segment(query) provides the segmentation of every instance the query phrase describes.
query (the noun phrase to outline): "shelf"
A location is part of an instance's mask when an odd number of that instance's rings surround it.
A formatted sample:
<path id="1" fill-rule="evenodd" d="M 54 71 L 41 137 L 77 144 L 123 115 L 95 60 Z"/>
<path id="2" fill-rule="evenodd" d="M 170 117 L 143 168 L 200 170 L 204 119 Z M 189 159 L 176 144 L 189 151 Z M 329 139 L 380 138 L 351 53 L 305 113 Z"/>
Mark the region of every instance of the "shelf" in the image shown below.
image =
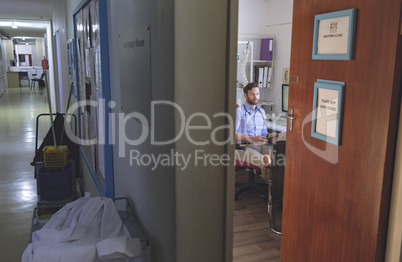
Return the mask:
<path id="1" fill-rule="evenodd" d="M 259 101 L 258 104 L 263 105 L 269 105 L 270 106 L 275 105 L 275 102 L 271 101 Z"/>
<path id="2" fill-rule="evenodd" d="M 254 63 L 272 63 L 272 61 L 268 60 L 253 60 Z"/>
<path id="3" fill-rule="evenodd" d="M 256 65 L 259 67 L 263 66 L 264 67 L 273 67 L 274 64 L 273 57 L 268 56 L 263 58 L 272 58 L 271 60 L 261 60 L 255 58 L 261 58 L 259 51 L 261 47 L 261 39 L 270 38 L 274 39 L 274 36 L 268 35 L 260 35 L 252 37 L 250 36 L 245 39 L 240 39 L 241 37 L 239 35 L 238 43 L 237 56 L 239 60 L 237 62 L 237 79 L 240 83 L 245 81 L 243 78 L 242 73 L 247 73 L 245 72 L 241 72 L 243 68 L 241 68 L 239 73 L 239 66 L 243 65 L 247 66 L 247 71 L 249 70 L 249 74 L 246 74 L 247 80 L 250 82 L 255 82 L 255 77 L 254 79 Z M 250 56 L 244 65 L 244 57 L 241 52 L 247 44 Z M 273 76 L 272 74 L 270 83 L 271 87 L 263 87 L 266 88 L 272 88 L 273 82 L 272 80 Z M 255 46 L 258 50 L 254 53 L 254 48 Z M 245 35 L 242 36 L 245 37 Z M 272 104 L 267 104 L 270 105 Z"/>
<path id="4" fill-rule="evenodd" d="M 253 60 L 253 63 L 272 63 L 272 61 L 266 60 Z M 243 63 L 243 61 L 241 60 L 236 61 L 239 63 Z M 248 61 L 245 63 L 249 63 L 252 61 Z"/>
<path id="5" fill-rule="evenodd" d="M 238 39 L 259 39 L 268 38 L 272 38 L 275 36 L 272 34 L 251 34 L 243 33 L 239 33 L 238 35 Z"/>

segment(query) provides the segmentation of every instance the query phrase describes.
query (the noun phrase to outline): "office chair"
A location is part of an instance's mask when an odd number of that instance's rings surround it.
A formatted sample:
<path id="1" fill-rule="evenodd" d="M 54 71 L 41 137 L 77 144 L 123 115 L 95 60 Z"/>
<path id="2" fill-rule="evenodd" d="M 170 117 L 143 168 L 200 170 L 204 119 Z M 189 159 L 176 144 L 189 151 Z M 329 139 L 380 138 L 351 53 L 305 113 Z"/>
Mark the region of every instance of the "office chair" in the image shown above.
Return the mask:
<path id="1" fill-rule="evenodd" d="M 255 180 L 255 175 L 261 175 L 261 169 L 253 164 L 236 160 L 235 163 L 235 170 L 236 172 L 240 170 L 247 170 L 248 174 L 248 181 L 245 183 L 240 183 L 236 182 L 235 185 L 237 187 L 242 187 L 236 191 L 235 194 L 235 200 L 238 200 L 239 195 L 249 190 L 253 190 L 256 191 L 262 195 L 267 202 L 268 198 L 268 190 L 264 188 L 266 187 L 266 183 L 256 183 Z M 244 147 L 242 147 L 238 145 L 236 145 L 236 150 L 248 150 Z"/>
<path id="2" fill-rule="evenodd" d="M 268 184 L 269 189 L 268 190 L 268 215 L 271 231 L 278 234 L 281 234 L 281 229 L 278 229 L 275 224 L 274 217 L 273 202 L 279 200 L 281 209 L 282 211 L 282 205 L 284 182 L 285 160 L 286 145 L 286 141 L 277 141 L 274 145 L 273 152 L 274 156 L 271 165 L 271 178 Z"/>
<path id="3" fill-rule="evenodd" d="M 28 74 L 28 72 L 24 71 L 20 71 L 22 72 L 18 72 L 19 81 L 19 85 L 20 87 L 22 86 L 21 81 L 22 80 L 27 80 L 28 82 L 28 86 L 30 86 L 30 80 Z"/>
<path id="4" fill-rule="evenodd" d="M 34 89 L 35 87 L 35 83 L 38 82 L 39 87 L 45 87 L 45 83 L 43 79 L 45 75 L 45 72 L 42 73 L 40 78 L 34 78 L 30 81 L 32 81 L 31 85 L 31 89 Z"/>

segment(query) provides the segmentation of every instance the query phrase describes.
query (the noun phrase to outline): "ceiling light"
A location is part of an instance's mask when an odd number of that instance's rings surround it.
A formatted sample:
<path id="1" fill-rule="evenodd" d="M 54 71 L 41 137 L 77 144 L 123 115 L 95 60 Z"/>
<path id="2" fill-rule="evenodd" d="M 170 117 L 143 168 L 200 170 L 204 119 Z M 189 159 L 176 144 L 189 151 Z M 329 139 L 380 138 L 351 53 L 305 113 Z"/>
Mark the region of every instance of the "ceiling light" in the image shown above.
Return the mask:
<path id="1" fill-rule="evenodd" d="M 13 26 L 13 25 L 18 27 L 38 28 L 42 28 L 45 29 L 50 26 L 50 22 L 48 21 L 34 21 L 20 20 L 8 21 L 4 19 L 0 19 L 0 26 Z"/>

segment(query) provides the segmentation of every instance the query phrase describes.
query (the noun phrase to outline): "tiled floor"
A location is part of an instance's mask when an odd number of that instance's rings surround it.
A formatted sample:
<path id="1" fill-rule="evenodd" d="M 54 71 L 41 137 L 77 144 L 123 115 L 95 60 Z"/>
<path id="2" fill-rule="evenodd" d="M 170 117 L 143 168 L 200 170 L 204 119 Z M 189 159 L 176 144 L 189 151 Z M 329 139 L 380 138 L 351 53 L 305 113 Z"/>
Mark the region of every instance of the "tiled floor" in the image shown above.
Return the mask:
<path id="1" fill-rule="evenodd" d="M 4 94 L 0 97 L 0 261 L 6 261 L 10 262 L 21 261 L 21 256 L 26 247 L 29 242 L 32 215 L 37 200 L 36 181 L 34 178 L 34 168 L 30 165 L 34 156 L 36 129 L 36 116 L 42 113 L 48 113 L 47 99 L 43 90 L 31 90 L 26 87 L 21 88 L 8 88 Z M 49 127 L 43 124 L 39 133 L 47 131 Z"/>

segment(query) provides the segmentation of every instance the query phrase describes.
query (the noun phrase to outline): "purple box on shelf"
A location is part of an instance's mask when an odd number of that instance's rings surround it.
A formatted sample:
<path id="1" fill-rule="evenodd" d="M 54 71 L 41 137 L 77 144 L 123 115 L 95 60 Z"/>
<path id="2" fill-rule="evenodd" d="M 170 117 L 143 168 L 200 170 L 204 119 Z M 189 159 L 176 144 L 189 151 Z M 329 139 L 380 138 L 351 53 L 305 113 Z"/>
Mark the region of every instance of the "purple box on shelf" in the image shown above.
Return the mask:
<path id="1" fill-rule="evenodd" d="M 273 53 L 273 38 L 264 38 L 266 39 L 261 39 L 261 45 L 260 60 L 263 60 L 272 61 Z"/>

